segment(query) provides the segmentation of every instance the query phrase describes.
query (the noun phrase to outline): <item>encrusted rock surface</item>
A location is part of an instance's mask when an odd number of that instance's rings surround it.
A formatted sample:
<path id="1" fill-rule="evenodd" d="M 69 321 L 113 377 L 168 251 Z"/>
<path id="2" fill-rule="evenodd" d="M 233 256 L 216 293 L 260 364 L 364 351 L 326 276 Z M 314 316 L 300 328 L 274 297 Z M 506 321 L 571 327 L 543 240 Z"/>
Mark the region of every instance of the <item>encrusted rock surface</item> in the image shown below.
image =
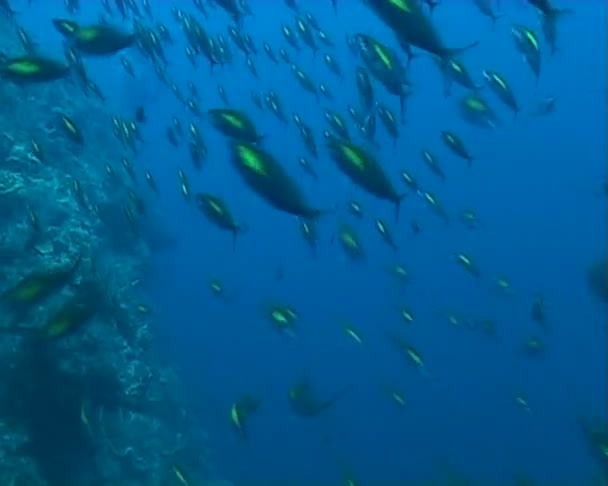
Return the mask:
<path id="1" fill-rule="evenodd" d="M 128 191 L 135 191 L 126 175 L 117 182 L 108 180 L 104 164 L 112 165 L 120 174 L 120 160 L 126 152 L 113 135 L 109 108 L 93 98 L 86 98 L 69 79 L 46 85 L 19 87 L 0 81 L 0 225 L 0 294 L 31 273 L 82 259 L 72 282 L 27 311 L 27 317 L 18 319 L 0 302 L 0 484 L 38 486 L 66 484 L 174 484 L 171 465 L 179 463 L 203 477 L 212 470 L 204 451 L 208 450 L 202 424 L 196 423 L 175 395 L 181 384 L 172 370 L 160 364 L 153 345 L 152 315 L 144 311 L 145 294 L 139 282 L 152 257 L 151 248 L 169 241 L 148 213 L 147 234 L 133 232 L 123 213 Z M 52 341 L 33 340 L 28 332 L 37 330 L 80 286 L 94 284 L 99 312 L 77 333 Z M 81 146 L 73 144 L 57 125 L 60 114 L 66 114 L 81 127 L 86 142 Z M 8 55 L 20 54 L 13 25 L 0 17 L 0 45 Z M 34 151 L 34 139 L 42 151 Z M 82 192 L 74 190 L 77 182 Z"/>

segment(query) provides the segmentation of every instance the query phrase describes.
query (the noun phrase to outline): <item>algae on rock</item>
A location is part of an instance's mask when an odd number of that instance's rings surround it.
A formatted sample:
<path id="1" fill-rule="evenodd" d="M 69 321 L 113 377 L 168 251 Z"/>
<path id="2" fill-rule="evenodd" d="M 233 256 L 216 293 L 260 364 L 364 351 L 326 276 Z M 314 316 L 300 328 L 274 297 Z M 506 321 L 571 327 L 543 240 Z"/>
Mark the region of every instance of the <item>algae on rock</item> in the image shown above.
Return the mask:
<path id="1" fill-rule="evenodd" d="M 0 460 L 0 483 L 37 486 L 87 483 L 97 481 L 143 484 L 160 484 L 180 454 L 205 462 L 197 451 L 206 450 L 204 432 L 190 423 L 190 416 L 171 394 L 166 377 L 179 388 L 179 381 L 149 351 L 151 344 L 150 316 L 139 312 L 136 304 L 145 301 L 144 290 L 133 283 L 141 279 L 141 269 L 149 265 L 154 245 L 171 245 L 173 240 L 151 221 L 142 221 L 147 230 L 135 235 L 118 218 L 132 184 L 126 179 L 109 188 L 104 165 L 119 162 L 124 150 L 112 134 L 110 112 L 102 103 L 81 94 L 69 79 L 24 88 L 0 82 L 0 154 L 4 162 L 0 172 L 0 222 L 5 230 L 0 237 L 0 294 L 23 280 L 26 275 L 81 259 L 72 279 L 35 302 L 23 313 L 12 313 L 0 296 Z M 54 339 L 41 338 L 39 332 L 72 297 L 85 288 L 96 308 L 77 331 Z M 58 113 L 67 113 L 82 123 L 86 145 L 75 147 L 56 126 Z M 21 52 L 14 29 L 5 18 L 0 18 L 0 41 L 11 55 Z"/>

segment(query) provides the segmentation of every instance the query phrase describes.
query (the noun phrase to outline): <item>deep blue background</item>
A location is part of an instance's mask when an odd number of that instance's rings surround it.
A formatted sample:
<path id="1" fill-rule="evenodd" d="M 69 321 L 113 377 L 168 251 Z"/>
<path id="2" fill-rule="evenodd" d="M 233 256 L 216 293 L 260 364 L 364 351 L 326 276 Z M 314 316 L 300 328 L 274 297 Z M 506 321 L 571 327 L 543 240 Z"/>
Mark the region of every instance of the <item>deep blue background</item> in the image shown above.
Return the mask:
<path id="1" fill-rule="evenodd" d="M 382 217 L 390 224 L 400 246 L 399 257 L 411 271 L 411 283 L 403 290 L 385 270 L 395 257 L 380 240 L 369 220 L 358 225 L 369 257 L 364 265 L 353 265 L 329 242 L 340 214 L 321 220 L 319 256 L 315 261 L 301 239 L 294 219 L 268 208 L 245 187 L 230 166 L 224 142 L 205 121 L 199 122 L 211 154 L 201 173 L 192 168 L 185 146 L 176 152 L 163 134 L 173 113 L 185 122 L 191 118 L 135 51 L 128 54 L 138 72 L 136 81 L 126 76 L 117 58 L 87 61 L 92 76 L 105 91 L 112 111 L 130 117 L 138 104 L 145 103 L 149 121 L 143 132 L 148 142 L 134 162 L 140 171 L 151 169 L 163 194 L 156 204 L 180 242 L 174 252 L 157 255 L 157 271 L 151 284 L 156 318 L 190 390 L 206 411 L 215 462 L 220 473 L 235 481 L 341 481 L 340 456 L 362 483 L 438 478 L 438 465 L 448 460 L 479 481 L 508 481 L 519 471 L 545 481 L 579 481 L 598 473 L 575 422 L 578 412 L 604 417 L 606 389 L 605 309 L 587 294 L 584 267 L 606 251 L 606 201 L 597 191 L 606 170 L 606 66 L 605 1 L 570 2 L 577 14 L 560 23 L 560 53 L 550 58 L 543 42 L 543 64 L 539 87 L 508 36 L 512 22 L 531 26 L 542 37 L 537 15 L 520 1 L 502 2 L 503 15 L 494 28 L 469 2 L 445 0 L 433 16 L 448 45 L 463 45 L 478 39 L 482 44 L 465 55 L 466 65 L 480 83 L 482 68 L 495 69 L 507 76 L 525 111 L 544 95 L 558 96 L 558 112 L 548 118 L 528 118 L 524 112 L 515 123 L 492 95 L 486 95 L 502 115 L 506 126 L 492 132 L 466 125 L 457 117 L 456 100 L 464 91 L 455 86 L 452 97 L 445 100 L 437 68 L 425 54 L 413 62 L 411 75 L 416 91 L 407 104 L 407 121 L 396 149 L 378 124 L 378 140 L 386 146 L 377 154 L 397 184 L 400 169 L 413 171 L 423 187 L 436 194 L 453 218 L 463 209 L 476 208 L 485 228 L 470 232 L 455 221 L 446 228 L 414 195 L 403 203 L 399 227 L 393 224 L 393 207 L 361 193 L 344 180 L 323 151 L 316 166 L 321 178 L 317 184 L 302 174 L 295 161 L 304 150 L 293 122 L 286 128 L 268 113 L 260 114 L 250 101 L 250 90 L 277 90 L 290 117 L 294 111 L 315 128 L 320 145 L 325 107 L 346 114 L 347 103 L 357 103 L 353 74 L 357 63 L 344 44 L 345 33 L 366 32 L 393 46 L 394 38 L 359 1 L 343 0 L 335 18 L 329 1 L 302 1 L 336 42 L 334 54 L 349 75 L 342 85 L 308 49 L 291 57 L 314 78 L 328 83 L 335 95 L 334 103 L 320 103 L 297 87 L 288 66 L 275 67 L 261 50 L 265 39 L 277 50 L 283 43 L 279 23 L 293 23 L 293 14 L 279 1 L 250 0 L 256 16 L 245 20 L 245 29 L 258 44 L 258 81 L 247 71 L 242 54 L 233 47 L 235 63 L 211 74 L 204 62 L 194 71 L 183 54 L 184 37 L 168 12 L 172 4 L 196 12 L 189 1 L 150 1 L 157 19 L 169 26 L 177 45 L 169 49 L 170 75 L 185 91 L 188 79 L 196 83 L 205 109 L 221 106 L 215 86 L 223 85 L 234 107 L 244 108 L 259 122 L 259 131 L 267 135 L 264 144 L 298 177 L 311 201 L 321 208 L 356 197 L 369 217 Z M 211 227 L 193 205 L 188 205 L 178 192 L 177 167 L 187 172 L 193 191 L 209 191 L 224 197 L 236 218 L 249 226 L 233 253 L 230 235 Z M 321 421 L 310 421 L 292 416 L 286 402 L 286 388 L 305 372 L 325 394 L 351 384 L 354 391 Z M 60 37 L 50 26 L 49 17 L 64 15 L 61 1 L 37 0 L 22 22 L 49 52 L 61 55 Z M 550 328 L 544 335 L 548 352 L 540 362 L 518 356 L 518 348 L 528 336 L 543 333 L 528 317 L 531 298 L 540 290 L 546 295 Z M 263 399 L 263 409 L 251 420 L 250 442 L 243 442 L 231 431 L 227 410 L 234 399 L 248 391 Z M 301 314 L 299 337 L 293 341 L 273 331 L 263 315 L 263 303 L 274 300 L 295 306 Z M 431 379 L 421 376 L 386 343 L 384 334 L 397 329 L 423 354 Z M 496 318 L 498 339 L 492 339 L 470 330 L 451 327 L 444 316 L 449 309 L 466 316 Z M 458 132 L 476 157 L 470 169 L 446 151 L 438 136 L 443 128 Z M 443 184 L 424 168 L 419 152 L 424 147 L 438 154 L 449 179 Z M 482 282 L 478 284 L 455 263 L 452 255 L 461 250 L 473 256 L 481 266 Z M 212 296 L 207 283 L 217 276 L 236 297 L 228 302 Z M 399 409 L 382 390 L 384 382 L 402 388 L 409 404 Z M 514 283 L 515 294 L 507 297 L 492 290 L 492 280 L 503 273 Z M 210 33 L 226 32 L 227 16 L 217 11 L 210 22 L 198 16 Z M 366 339 L 360 347 L 343 335 L 343 319 L 350 319 Z M 418 319 L 411 328 L 404 328 L 397 311 L 399 304 L 409 304 Z M 95 22 L 100 5 L 85 0 L 79 20 Z M 528 395 L 532 413 L 527 414 L 513 402 L 519 391 Z M 377 96 L 398 112 L 398 102 L 376 85 Z M 423 233 L 413 238 L 408 225 L 413 216 L 421 222 Z M 281 263 L 286 277 L 277 282 L 274 272 Z"/>

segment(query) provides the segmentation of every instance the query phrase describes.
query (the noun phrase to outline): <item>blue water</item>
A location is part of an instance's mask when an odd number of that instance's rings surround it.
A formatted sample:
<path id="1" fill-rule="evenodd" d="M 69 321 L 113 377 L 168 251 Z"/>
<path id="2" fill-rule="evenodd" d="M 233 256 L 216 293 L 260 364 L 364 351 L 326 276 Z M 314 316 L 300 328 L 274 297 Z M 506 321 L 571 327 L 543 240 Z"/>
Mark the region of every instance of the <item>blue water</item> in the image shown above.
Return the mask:
<path id="1" fill-rule="evenodd" d="M 192 167 L 185 144 L 177 151 L 166 141 L 165 130 L 173 114 L 185 123 L 192 118 L 136 52 L 128 53 L 138 77 L 130 80 L 117 58 L 89 61 L 90 74 L 107 94 L 110 110 L 127 117 L 143 102 L 149 121 L 142 132 L 147 142 L 134 162 L 140 172 L 150 168 L 160 185 L 159 213 L 179 242 L 174 251 L 157 254 L 150 286 L 157 328 L 207 423 L 215 466 L 221 475 L 239 484 L 341 484 L 344 463 L 363 486 L 440 479 L 446 463 L 482 484 L 505 484 L 521 473 L 546 483 L 588 484 L 600 472 L 577 425 L 578 413 L 606 419 L 606 307 L 591 298 L 585 283 L 585 266 L 606 253 L 606 199 L 596 193 L 606 170 L 606 60 L 605 1 L 569 2 L 577 14 L 560 22 L 560 52 L 551 58 L 543 43 L 543 68 L 538 86 L 508 36 L 511 23 L 525 24 L 542 36 L 537 14 L 522 1 L 502 2 L 502 17 L 494 27 L 467 1 L 445 0 L 433 17 L 448 45 L 459 46 L 479 39 L 480 45 L 463 56 L 468 68 L 479 83 L 482 69 L 496 69 L 509 80 L 525 111 L 546 95 L 558 96 L 558 111 L 546 118 L 512 117 L 491 94 L 486 94 L 506 123 L 494 132 L 467 125 L 457 116 L 456 101 L 464 91 L 457 86 L 446 100 L 437 68 L 425 54 L 413 61 L 411 75 L 415 91 L 407 104 L 407 121 L 395 150 L 379 123 L 377 139 L 384 147 L 376 154 L 396 182 L 402 168 L 414 172 L 422 187 L 437 195 L 454 221 L 447 227 L 413 194 L 404 201 L 398 226 L 393 222 L 393 206 L 363 194 L 343 178 L 323 150 L 316 167 L 321 178 L 317 183 L 302 174 L 295 160 L 305 152 L 293 122 L 286 128 L 269 113 L 260 113 L 250 102 L 250 91 L 277 90 L 289 117 L 294 111 L 315 128 L 320 145 L 324 109 L 331 108 L 347 116 L 346 105 L 357 101 L 353 75 L 357 62 L 344 43 L 346 33 L 364 32 L 395 46 L 393 35 L 358 1 L 342 0 L 335 18 L 329 1 L 302 1 L 337 44 L 333 51 L 348 77 L 343 85 L 305 48 L 294 61 L 315 79 L 329 84 L 336 100 L 316 105 L 314 97 L 298 88 L 287 65 L 274 66 L 260 49 L 265 39 L 277 50 L 284 44 L 279 23 L 293 23 L 293 14 L 279 1 L 250 0 L 256 17 L 245 19 L 245 28 L 261 51 L 255 59 L 260 79 L 253 78 L 233 45 L 234 63 L 211 74 L 203 61 L 195 72 L 183 54 L 184 38 L 169 12 L 171 4 L 192 12 L 191 1 L 151 1 L 156 20 L 169 26 L 176 43 L 168 48 L 170 77 L 185 90 L 189 79 L 197 83 L 203 110 L 221 106 L 215 87 L 221 83 L 233 105 L 254 115 L 266 147 L 300 180 L 309 199 L 317 208 L 359 199 L 369 220 L 357 223 L 368 257 L 362 265 L 350 263 L 331 239 L 341 215 L 331 214 L 321 220 L 318 258 L 312 259 L 293 218 L 270 209 L 245 187 L 232 168 L 223 139 L 204 121 L 200 125 L 211 155 L 200 173 Z M 224 197 L 236 219 L 248 224 L 233 253 L 231 236 L 214 228 L 179 194 L 177 167 L 187 172 L 193 192 L 207 191 Z M 287 405 L 287 388 L 304 373 L 328 396 L 347 385 L 352 391 L 321 419 L 312 421 L 293 415 Z M 60 1 L 46 1 L 22 22 L 50 52 L 61 56 L 60 38 L 47 19 L 65 14 Z M 275 333 L 263 313 L 264 302 L 287 302 L 302 314 L 297 340 Z M 242 441 L 230 427 L 229 404 L 247 392 L 262 398 L 263 408 L 251 418 L 249 442 Z M 390 224 L 400 248 L 398 258 L 411 272 L 411 281 L 403 288 L 385 270 L 396 258 L 375 232 L 371 217 L 381 217 Z M 384 335 L 397 330 L 423 354 L 430 377 L 421 375 L 387 343 Z M 497 338 L 450 325 L 444 317 L 448 310 L 470 317 L 496 319 Z M 455 130 L 471 148 L 475 158 L 471 169 L 451 155 L 439 140 L 439 130 Z M 530 319 L 529 308 L 536 292 L 546 295 L 549 329 L 546 333 Z M 531 335 L 543 335 L 547 350 L 544 357 L 535 361 L 517 354 L 522 342 Z M 443 184 L 424 167 L 419 154 L 424 147 L 438 154 L 448 177 Z M 453 254 L 462 250 L 475 258 L 481 268 L 480 284 L 455 263 Z M 458 224 L 456 214 L 469 207 L 476 210 L 485 227 L 473 232 Z M 203 24 L 210 33 L 225 32 L 229 17 L 218 11 Z M 207 284 L 216 277 L 236 296 L 229 302 L 212 295 Z M 382 389 L 385 382 L 403 390 L 408 405 L 399 408 Z M 504 274 L 515 286 L 509 297 L 491 289 L 491 281 Z M 344 319 L 349 319 L 365 339 L 359 346 L 344 335 Z M 78 20 L 95 22 L 100 6 L 86 1 Z M 411 306 L 417 320 L 406 328 L 396 308 L 404 304 Z M 398 113 L 398 101 L 376 85 L 377 97 Z M 531 414 L 514 402 L 517 393 L 527 395 Z M 421 222 L 421 234 L 413 237 L 408 224 L 414 218 Z M 285 278 L 276 280 L 277 266 L 284 268 Z"/>

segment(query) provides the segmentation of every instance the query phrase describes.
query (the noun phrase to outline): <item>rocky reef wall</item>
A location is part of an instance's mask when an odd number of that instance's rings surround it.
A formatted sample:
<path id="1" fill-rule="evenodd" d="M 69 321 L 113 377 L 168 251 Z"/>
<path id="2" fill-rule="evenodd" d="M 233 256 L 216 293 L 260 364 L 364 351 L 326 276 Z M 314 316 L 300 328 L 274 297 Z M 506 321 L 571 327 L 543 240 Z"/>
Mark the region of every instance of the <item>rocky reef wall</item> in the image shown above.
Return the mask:
<path id="1" fill-rule="evenodd" d="M 0 222 L 2 229 L 0 241 L 0 484 L 27 484 L 31 486 L 81 484 L 175 484 L 173 465 L 177 463 L 204 476 L 211 470 L 203 424 L 195 421 L 179 397 L 183 395 L 178 378 L 171 368 L 163 365 L 154 351 L 152 321 L 141 280 L 151 262 L 153 246 L 170 242 L 170 238 L 144 215 L 133 211 L 137 189 L 128 175 L 121 172 L 120 159 L 130 155 L 113 134 L 111 109 L 101 100 L 85 95 L 71 78 L 50 83 L 21 86 L 0 79 Z M 22 54 L 13 23 L 0 17 L 0 50 L 9 57 Z M 81 144 L 70 138 L 62 125 L 64 115 L 75 122 L 83 135 Z M 138 221 L 128 220 L 135 212 Z"/>

